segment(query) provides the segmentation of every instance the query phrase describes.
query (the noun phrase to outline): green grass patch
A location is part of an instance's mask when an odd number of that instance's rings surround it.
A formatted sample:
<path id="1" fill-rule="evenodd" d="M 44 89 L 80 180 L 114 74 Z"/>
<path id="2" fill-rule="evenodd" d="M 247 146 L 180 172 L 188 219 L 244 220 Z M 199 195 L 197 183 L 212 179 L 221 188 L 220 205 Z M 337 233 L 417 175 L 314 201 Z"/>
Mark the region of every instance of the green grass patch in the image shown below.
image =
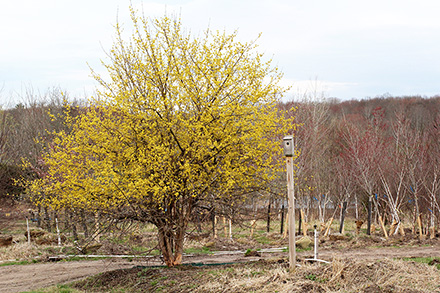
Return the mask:
<path id="1" fill-rule="evenodd" d="M 0 267 L 4 266 L 17 265 L 27 265 L 36 263 L 40 262 L 40 261 L 36 259 L 31 259 L 33 260 L 28 260 L 14 261 L 2 263 L 1 262 Z"/>
<path id="2" fill-rule="evenodd" d="M 83 292 L 85 291 L 80 291 L 74 288 L 73 288 L 69 285 L 68 285 L 62 284 L 64 285 L 59 285 L 53 286 L 46 288 L 30 291 L 23 292 L 26 293 L 76 293 Z"/>
<path id="3" fill-rule="evenodd" d="M 402 260 L 407 261 L 412 261 L 420 263 L 425 263 L 429 265 L 435 265 L 440 271 L 440 258 L 438 257 L 404 257 L 406 258 L 402 258 Z"/>
<path id="4" fill-rule="evenodd" d="M 311 251 L 313 247 L 308 247 L 304 249 L 303 248 L 299 248 L 297 245 L 295 248 L 296 253 L 297 252 Z M 280 251 L 284 252 L 288 252 L 289 250 L 289 248 L 287 247 L 285 248 L 284 248 Z"/>
<path id="5" fill-rule="evenodd" d="M 321 278 L 319 277 L 315 274 L 309 274 L 304 277 L 309 280 L 314 281 L 321 283 L 324 283 L 328 281 L 328 279 L 326 278 Z"/>
<path id="6" fill-rule="evenodd" d="M 212 254 L 212 252 L 209 247 L 204 246 L 202 247 L 193 247 L 184 249 L 184 253 L 189 254 Z"/>

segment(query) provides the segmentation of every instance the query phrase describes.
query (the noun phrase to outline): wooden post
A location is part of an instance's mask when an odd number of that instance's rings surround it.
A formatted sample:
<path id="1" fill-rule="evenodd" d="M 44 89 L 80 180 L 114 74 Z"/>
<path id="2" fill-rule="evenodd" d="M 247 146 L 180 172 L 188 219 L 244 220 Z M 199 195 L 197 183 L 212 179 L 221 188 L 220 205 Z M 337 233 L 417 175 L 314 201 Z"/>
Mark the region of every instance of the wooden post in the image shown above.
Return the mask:
<path id="1" fill-rule="evenodd" d="M 218 237 L 217 235 L 217 231 L 216 227 L 217 223 L 217 217 L 214 213 L 213 222 L 213 233 L 214 233 L 213 237 L 216 239 Z"/>
<path id="2" fill-rule="evenodd" d="M 32 244 L 31 243 L 30 230 L 29 226 L 29 222 L 28 217 L 26 217 L 27 231 L 28 245 Z"/>
<path id="3" fill-rule="evenodd" d="M 302 219 L 302 223 L 301 227 L 302 225 L 303 236 L 307 236 L 307 224 L 305 220 L 305 214 L 303 209 L 300 209 L 300 215 Z"/>
<path id="4" fill-rule="evenodd" d="M 355 221 L 356 225 L 356 234 L 359 235 L 360 233 L 361 228 L 363 224 L 363 221 L 361 220 L 357 220 Z"/>
<path id="5" fill-rule="evenodd" d="M 224 237 L 227 238 L 228 238 L 228 235 L 226 223 L 226 218 L 224 215 L 222 218 L 224 233 Z"/>
<path id="6" fill-rule="evenodd" d="M 229 238 L 232 242 L 233 239 L 232 238 L 232 222 L 231 218 L 228 219 L 229 223 Z"/>
<path id="7" fill-rule="evenodd" d="M 55 219 L 56 224 L 56 228 L 58 241 L 58 246 L 61 246 L 61 242 L 60 231 L 59 229 L 57 217 Z"/>
<path id="8" fill-rule="evenodd" d="M 270 231 L 270 227 L 271 213 L 271 198 L 269 198 L 268 208 L 267 213 L 267 233 L 271 232 Z"/>
<path id="9" fill-rule="evenodd" d="M 293 157 L 286 157 L 287 173 L 288 197 L 288 201 L 289 235 L 289 255 L 290 269 L 291 271 L 295 270 L 296 266 L 296 260 L 295 227 L 295 214 L 294 189 L 293 166 Z"/>
<path id="10" fill-rule="evenodd" d="M 293 136 L 287 136 L 283 138 L 283 142 L 284 154 L 286 158 L 286 166 L 287 172 L 286 176 L 287 180 L 288 198 L 288 215 L 289 223 L 288 227 L 289 231 L 289 267 L 291 272 L 295 271 L 296 265 L 296 260 L 295 227 L 295 206 L 294 183 L 294 170 L 293 157 L 295 153 L 294 149 Z"/>
<path id="11" fill-rule="evenodd" d="M 100 241 L 100 233 L 99 216 L 99 212 L 95 212 L 95 216 L 94 214 L 95 220 L 95 232 L 93 238 L 95 241 L 99 243 Z"/>
<path id="12" fill-rule="evenodd" d="M 282 204 L 281 213 L 280 229 L 280 234 L 283 235 L 284 223 L 284 203 Z M 284 199 L 283 200 L 284 202 Z"/>
<path id="13" fill-rule="evenodd" d="M 211 213 L 211 217 L 212 231 L 213 238 L 217 238 L 216 227 L 216 219 L 215 210 L 213 207 L 210 212 Z"/>

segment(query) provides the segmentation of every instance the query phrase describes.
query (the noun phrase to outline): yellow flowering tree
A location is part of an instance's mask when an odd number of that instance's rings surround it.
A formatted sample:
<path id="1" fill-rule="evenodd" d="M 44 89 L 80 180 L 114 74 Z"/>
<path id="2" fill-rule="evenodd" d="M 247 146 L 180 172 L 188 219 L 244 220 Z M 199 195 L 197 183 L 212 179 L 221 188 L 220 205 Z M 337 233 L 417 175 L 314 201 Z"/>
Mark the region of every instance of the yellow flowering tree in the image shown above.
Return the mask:
<path id="1" fill-rule="evenodd" d="M 208 31 L 200 37 L 193 37 L 182 29 L 181 21 L 164 17 L 153 20 L 141 19 L 132 11 L 134 32 L 128 42 L 124 41 L 120 27 L 116 26 L 117 36 L 106 65 L 110 78 L 109 82 L 95 74 L 103 88 L 82 116 L 65 120 L 73 130 L 69 133 L 59 132 L 44 158 L 47 175 L 32 182 L 31 190 L 54 209 L 69 208 L 80 208 L 128 219 L 152 223 L 158 228 L 159 246 L 168 267 L 181 263 L 185 232 L 193 209 L 204 200 L 236 194 L 238 190 L 248 190 L 273 179 L 283 165 L 280 139 L 292 125 L 292 120 L 282 118 L 275 105 L 285 90 L 279 84 L 282 74 L 255 51 L 256 44 L 236 42 L 236 34 L 214 33 Z"/>

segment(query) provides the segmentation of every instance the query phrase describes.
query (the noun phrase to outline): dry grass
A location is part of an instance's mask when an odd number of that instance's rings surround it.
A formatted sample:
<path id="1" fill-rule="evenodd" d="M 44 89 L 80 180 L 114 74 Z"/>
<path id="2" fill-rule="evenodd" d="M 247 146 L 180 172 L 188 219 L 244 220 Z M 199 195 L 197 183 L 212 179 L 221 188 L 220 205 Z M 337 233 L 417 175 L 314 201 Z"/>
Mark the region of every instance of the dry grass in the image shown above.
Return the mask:
<path id="1" fill-rule="evenodd" d="M 387 259 L 375 261 L 351 260 L 346 262 L 336 258 L 331 264 L 313 263 L 303 263 L 293 274 L 288 271 L 287 263 L 281 260 L 263 261 L 250 263 L 210 267 L 183 267 L 170 269 L 144 268 L 135 268 L 123 271 L 116 271 L 93 277 L 79 283 L 75 287 L 84 291 L 105 292 L 110 288 L 128 292 L 241 292 L 440 292 L 440 272 L 436 267 L 421 263 Z"/>
<path id="2" fill-rule="evenodd" d="M 41 246 L 29 245 L 26 243 L 17 243 L 19 244 L 15 244 L 8 247 L 1 247 L 0 250 L 0 261 L 22 260 L 34 258 L 40 254 L 41 254 Z"/>
<path id="3" fill-rule="evenodd" d="M 305 264 L 291 275 L 284 266 L 273 266 L 269 269 L 265 268 L 245 267 L 236 269 L 230 273 L 221 275 L 215 280 L 200 286 L 195 292 L 270 292 L 362 292 L 372 290 L 371 292 L 400 292 L 406 290 L 413 290 L 425 292 L 440 292 L 440 273 L 435 267 L 417 263 L 410 263 L 399 260 L 391 260 L 387 259 L 372 262 L 352 261 L 346 262 L 336 259 L 330 265 L 316 264 Z"/>
<path id="4" fill-rule="evenodd" d="M 22 242 L 6 247 L 0 247 L 0 264 L 2 263 L 14 261 L 21 261 L 25 262 L 28 261 L 32 262 L 39 261 L 45 261 L 50 256 L 61 254 L 72 254 L 72 252 L 77 251 L 73 247 L 67 246 L 60 247 L 56 246 L 46 245 L 36 245 L 31 243 L 31 246 L 26 242 Z"/>

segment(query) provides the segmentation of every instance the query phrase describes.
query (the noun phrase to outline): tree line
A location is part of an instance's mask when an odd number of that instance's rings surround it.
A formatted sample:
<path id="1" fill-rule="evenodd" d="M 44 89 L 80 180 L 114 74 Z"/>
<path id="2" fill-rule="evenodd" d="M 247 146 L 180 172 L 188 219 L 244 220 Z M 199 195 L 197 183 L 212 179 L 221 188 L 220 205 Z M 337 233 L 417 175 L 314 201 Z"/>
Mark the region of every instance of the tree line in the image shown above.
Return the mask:
<path id="1" fill-rule="evenodd" d="M 323 222 L 326 218 L 326 210 L 337 208 L 347 201 L 351 207 L 354 216 L 365 220 L 368 202 L 372 202 L 375 220 L 391 223 L 397 228 L 391 233 L 397 233 L 400 222 L 412 223 L 419 233 L 430 231 L 434 234 L 439 222 L 440 208 L 439 203 L 440 197 L 439 192 L 440 124 L 440 97 L 394 97 L 386 96 L 371 99 L 346 101 L 320 100 L 305 98 L 300 101 L 280 104 L 284 108 L 296 107 L 296 121 L 301 125 L 295 132 L 295 142 L 300 154 L 297 160 L 296 186 L 299 203 L 306 208 L 307 213 L 313 207 L 318 213 L 317 217 Z"/>

